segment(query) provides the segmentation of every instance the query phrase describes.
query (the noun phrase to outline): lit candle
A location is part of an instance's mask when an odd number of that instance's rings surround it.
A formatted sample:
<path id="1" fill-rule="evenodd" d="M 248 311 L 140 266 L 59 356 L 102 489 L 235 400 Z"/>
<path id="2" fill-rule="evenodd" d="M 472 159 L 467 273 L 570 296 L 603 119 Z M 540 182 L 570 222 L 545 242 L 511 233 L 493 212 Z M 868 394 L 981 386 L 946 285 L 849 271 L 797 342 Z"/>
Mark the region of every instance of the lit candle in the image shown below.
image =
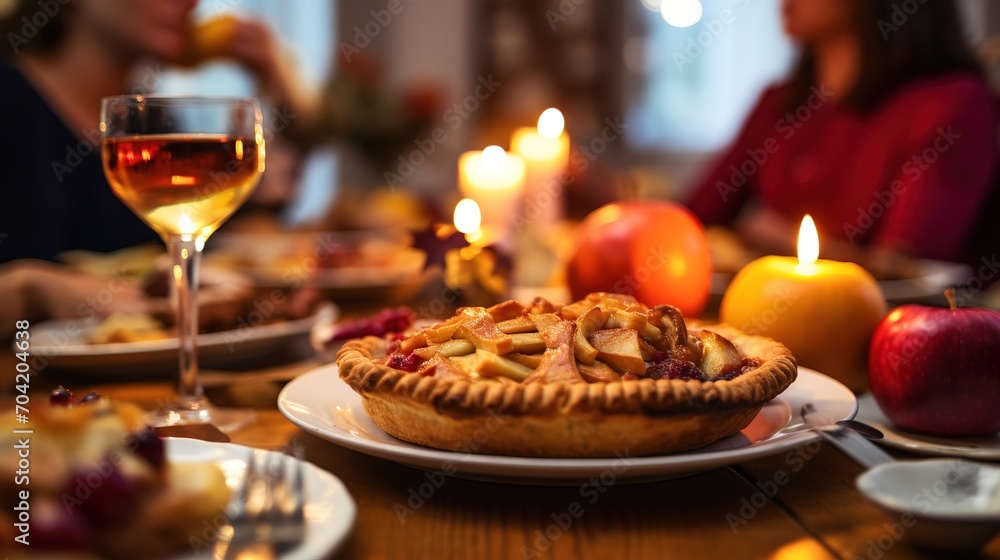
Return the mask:
<path id="1" fill-rule="evenodd" d="M 455 229 L 464 234 L 467 242 L 471 245 L 476 243 L 482 238 L 481 223 L 481 210 L 478 204 L 473 200 L 468 198 L 464 198 L 457 203 L 454 212 L 453 217 Z"/>
<path id="2" fill-rule="evenodd" d="M 867 385 L 867 356 L 872 333 L 887 311 L 884 295 L 875 279 L 858 264 L 818 259 L 819 251 L 818 235 L 812 218 L 808 215 L 803 219 L 798 240 L 798 258 L 767 256 L 751 262 L 738 273 L 726 291 L 721 304 L 720 319 L 748 333 L 767 336 L 786 344 L 801 365 L 815 369 L 839 380 L 856 392 L 863 390 Z"/>
<path id="3" fill-rule="evenodd" d="M 448 250 L 444 256 L 445 264 L 444 279 L 446 286 L 453 290 L 461 292 L 462 302 L 467 305 L 490 306 L 508 297 L 510 265 L 502 265 L 499 258 L 499 251 L 494 247 L 488 245 L 480 226 L 481 210 L 479 206 L 474 200 L 466 198 L 459 201 L 454 210 L 454 224 L 456 229 L 465 235 L 469 246 Z"/>
<path id="4" fill-rule="evenodd" d="M 511 139 L 511 150 L 525 160 L 526 168 L 526 190 L 524 210 L 524 222 L 533 228 L 544 228 L 552 225 L 562 219 L 564 213 L 562 192 L 568 182 L 567 169 L 570 151 L 570 137 L 564 130 L 565 124 L 563 115 L 558 109 L 548 108 L 540 115 L 536 127 L 523 127 L 515 130 Z"/>
<path id="5" fill-rule="evenodd" d="M 459 190 L 462 195 L 475 201 L 480 207 L 483 229 L 487 229 L 500 240 L 508 239 L 513 222 L 512 218 L 520 202 L 524 187 L 525 165 L 520 157 L 507 153 L 498 146 L 489 146 L 483 150 L 466 152 L 461 155 L 459 161 Z"/>

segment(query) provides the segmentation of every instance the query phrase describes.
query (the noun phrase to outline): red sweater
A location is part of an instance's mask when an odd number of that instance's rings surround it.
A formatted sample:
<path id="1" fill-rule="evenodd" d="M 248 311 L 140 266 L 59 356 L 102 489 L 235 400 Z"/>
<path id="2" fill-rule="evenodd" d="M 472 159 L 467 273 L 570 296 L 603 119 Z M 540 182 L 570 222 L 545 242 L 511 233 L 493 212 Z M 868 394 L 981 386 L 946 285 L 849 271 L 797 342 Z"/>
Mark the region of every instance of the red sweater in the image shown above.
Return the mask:
<path id="1" fill-rule="evenodd" d="M 689 199 L 689 206 L 705 223 L 723 223 L 731 221 L 752 197 L 796 223 L 807 213 L 813 216 L 821 233 L 864 245 L 877 244 L 902 250 L 919 257 L 959 260 L 969 233 L 991 191 L 997 151 L 998 117 L 989 87 L 979 78 L 965 74 L 953 74 L 917 81 L 898 90 L 870 113 L 860 114 L 837 104 L 823 88 L 815 87 L 806 104 L 789 113 L 785 105 L 787 86 L 765 90 L 732 147 L 725 153 Z"/>

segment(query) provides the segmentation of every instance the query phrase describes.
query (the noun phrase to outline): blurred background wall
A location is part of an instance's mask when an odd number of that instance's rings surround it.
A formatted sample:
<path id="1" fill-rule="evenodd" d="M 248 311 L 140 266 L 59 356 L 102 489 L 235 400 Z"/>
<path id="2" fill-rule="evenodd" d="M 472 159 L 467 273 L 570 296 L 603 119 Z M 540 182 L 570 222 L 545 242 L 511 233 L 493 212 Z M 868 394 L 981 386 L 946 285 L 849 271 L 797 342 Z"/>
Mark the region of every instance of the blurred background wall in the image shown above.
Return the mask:
<path id="1" fill-rule="evenodd" d="M 796 58 L 795 49 L 781 34 L 780 0 L 701 0 L 705 10 L 699 23 L 683 29 L 668 25 L 650 0 L 351 0 L 202 0 L 197 12 L 202 19 L 228 12 L 269 22 L 296 60 L 304 88 L 318 90 L 331 79 L 348 74 L 381 90 L 407 96 L 414 91 L 432 93 L 426 131 L 441 128 L 448 134 L 401 185 L 391 185 L 382 177 L 398 170 L 398 161 L 416 147 L 404 142 L 374 164 L 347 142 L 332 142 L 303 154 L 305 165 L 284 179 L 298 181 L 297 201 L 288 212 L 290 221 L 303 221 L 320 214 L 344 185 L 391 186 L 426 194 L 454 191 L 456 178 L 455 160 L 462 151 L 491 143 L 504 144 L 513 128 L 531 124 L 544 107 L 557 106 L 566 114 L 567 128 L 576 144 L 598 135 L 608 119 L 624 123 L 624 137 L 609 146 L 599 162 L 614 169 L 633 169 L 647 195 L 679 196 L 710 157 L 729 142 L 761 90 L 785 76 Z M 220 62 L 193 72 L 165 72 L 159 90 L 213 93 L 252 93 L 253 85 L 238 67 Z M 979 47 L 994 77 L 1000 74 L 1000 3 L 987 0 L 961 0 L 970 41 Z M 482 97 L 484 79 L 497 84 Z"/>

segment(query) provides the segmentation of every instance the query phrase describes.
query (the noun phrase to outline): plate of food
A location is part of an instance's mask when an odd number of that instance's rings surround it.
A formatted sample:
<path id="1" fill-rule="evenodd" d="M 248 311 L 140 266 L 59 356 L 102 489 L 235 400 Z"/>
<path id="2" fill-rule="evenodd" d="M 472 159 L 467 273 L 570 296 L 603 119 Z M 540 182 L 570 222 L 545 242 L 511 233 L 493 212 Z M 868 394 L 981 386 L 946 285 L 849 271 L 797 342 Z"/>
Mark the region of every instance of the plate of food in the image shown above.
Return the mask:
<path id="1" fill-rule="evenodd" d="M 279 397 L 279 409 L 295 424 L 338 445 L 414 467 L 432 470 L 447 468 L 462 477 L 520 483 L 573 483 L 613 468 L 619 478 L 640 481 L 673 477 L 785 451 L 814 439 L 797 412 L 810 403 L 830 422 L 853 418 L 858 407 L 853 394 L 842 384 L 809 369 L 797 368 L 789 350 L 769 339 L 744 334 L 731 327 L 686 320 L 671 306 L 647 308 L 628 296 L 595 294 L 565 307 L 540 299 L 527 306 L 511 301 L 489 308 L 465 308 L 449 319 L 413 333 L 402 340 L 368 337 L 345 343 L 336 362 L 292 380 Z"/>
<path id="2" fill-rule="evenodd" d="M 171 328 L 159 318 L 145 314 L 114 315 L 99 321 L 50 320 L 33 325 L 31 329 L 32 355 L 44 358 L 49 366 L 69 370 L 86 370 L 88 374 L 152 373 L 169 371 L 177 367 L 178 341 Z M 337 306 L 329 302 L 318 303 L 308 315 L 300 316 L 291 315 L 272 299 L 264 298 L 250 301 L 245 311 L 231 314 L 230 328 L 200 333 L 197 337 L 199 359 L 203 365 L 217 367 L 253 360 L 274 352 L 298 340 L 307 340 L 314 326 L 334 323 L 339 313 Z"/>
<path id="3" fill-rule="evenodd" d="M 97 559 L 170 558 L 177 560 L 210 557 L 218 531 L 226 526 L 225 509 L 242 481 L 251 453 L 265 453 L 234 444 L 159 437 L 143 423 L 144 411 L 135 405 L 90 395 L 81 402 L 65 398 L 64 403 L 32 407 L 31 457 L 35 463 L 46 466 L 31 473 L 30 531 L 31 557 Z M 282 560 L 311 559 L 330 556 L 349 534 L 357 509 L 345 487 L 336 477 L 304 461 L 306 537 L 299 546 L 278 557 Z M 6 424 L 0 462 L 15 466 L 18 456 L 13 415 Z M 10 501 L 0 514 L 6 534 L 16 526 L 10 514 L 18 504 Z M 4 496 L 14 497 L 17 483 L 13 477 L 4 484 Z"/>
<path id="4" fill-rule="evenodd" d="M 956 457 L 979 460 L 1000 460 L 1000 434 L 977 437 L 940 437 L 903 430 L 895 427 L 882 411 L 871 392 L 859 397 L 859 410 L 857 419 L 881 431 L 884 437 L 876 442 L 887 446 L 922 455 Z"/>
<path id="5" fill-rule="evenodd" d="M 426 253 L 413 247 L 411 238 L 406 232 L 303 232 L 264 234 L 241 234 L 219 235 L 206 257 L 206 262 L 245 274 L 258 286 L 288 288 L 309 287 L 321 289 L 334 298 L 376 297 L 395 300 L 405 299 L 423 285 Z"/>

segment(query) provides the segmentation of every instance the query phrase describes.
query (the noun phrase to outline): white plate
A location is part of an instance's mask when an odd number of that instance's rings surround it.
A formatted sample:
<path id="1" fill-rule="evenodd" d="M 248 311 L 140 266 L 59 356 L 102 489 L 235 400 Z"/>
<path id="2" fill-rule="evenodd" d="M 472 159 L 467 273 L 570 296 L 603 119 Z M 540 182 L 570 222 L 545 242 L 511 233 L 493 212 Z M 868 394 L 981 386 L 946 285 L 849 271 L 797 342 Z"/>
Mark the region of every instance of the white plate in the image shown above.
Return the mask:
<path id="1" fill-rule="evenodd" d="M 421 446 L 398 440 L 379 429 L 363 410 L 361 398 L 339 378 L 336 364 L 331 364 L 301 375 L 288 384 L 279 396 L 278 405 L 283 414 L 300 427 L 334 443 L 353 450 L 413 467 L 429 470 L 439 470 L 446 466 L 456 469 L 455 475 L 466 478 L 524 484 L 549 484 L 570 483 L 600 475 L 608 469 L 618 473 L 624 464 L 617 458 L 532 458 L 451 452 Z M 812 403 L 823 415 L 817 419 L 830 422 L 853 418 L 857 409 L 857 402 L 852 392 L 837 381 L 806 368 L 799 368 L 799 377 L 783 394 L 769 403 L 744 431 L 697 450 L 667 455 L 629 458 L 624 471 L 617 477 L 635 482 L 675 477 L 782 452 L 816 439 L 813 433 L 803 430 L 799 410 L 807 403 Z"/>
<path id="2" fill-rule="evenodd" d="M 970 279 L 973 271 L 966 265 L 952 262 L 933 260 L 920 260 L 919 265 L 923 271 L 919 277 L 891 280 L 881 280 L 879 284 L 887 300 L 891 302 L 902 302 L 941 297 L 945 289 L 963 284 Z M 732 280 L 734 275 L 730 273 L 718 272 L 712 274 L 711 285 L 711 294 L 721 297 Z"/>
<path id="3" fill-rule="evenodd" d="M 872 394 L 868 393 L 859 397 L 859 411 L 856 418 L 882 431 L 885 437 L 877 441 L 887 446 L 918 454 L 936 456 L 957 457 L 986 460 L 1000 460 L 1000 433 L 990 437 L 943 438 L 896 429 L 880 409 Z"/>
<path id="4" fill-rule="evenodd" d="M 306 537 L 299 547 L 279 557 L 279 560 L 309 560 L 331 557 L 349 534 L 356 515 L 356 507 L 344 484 L 333 475 L 306 462 L 302 462 L 305 479 L 305 500 Z M 228 486 L 235 492 L 241 481 L 246 469 L 246 462 L 251 448 L 227 443 L 217 443 L 181 438 L 165 438 L 168 459 L 174 462 L 214 462 L 222 469 L 226 476 Z M 184 556 L 176 560 L 192 560 L 206 557 L 204 553 Z"/>
<path id="5" fill-rule="evenodd" d="M 80 322 L 50 320 L 32 326 L 30 331 L 32 356 L 44 357 L 50 366 L 64 369 L 85 370 L 94 374 L 112 374 L 130 371 L 134 373 L 171 370 L 177 367 L 178 340 L 175 338 L 127 343 L 87 344 L 88 334 L 97 324 L 81 327 Z M 314 325 L 334 322 L 340 311 L 334 304 L 325 302 L 309 317 L 248 328 L 201 334 L 197 336 L 198 354 L 201 365 L 216 366 L 245 361 L 267 355 L 298 338 L 306 339 Z"/>

